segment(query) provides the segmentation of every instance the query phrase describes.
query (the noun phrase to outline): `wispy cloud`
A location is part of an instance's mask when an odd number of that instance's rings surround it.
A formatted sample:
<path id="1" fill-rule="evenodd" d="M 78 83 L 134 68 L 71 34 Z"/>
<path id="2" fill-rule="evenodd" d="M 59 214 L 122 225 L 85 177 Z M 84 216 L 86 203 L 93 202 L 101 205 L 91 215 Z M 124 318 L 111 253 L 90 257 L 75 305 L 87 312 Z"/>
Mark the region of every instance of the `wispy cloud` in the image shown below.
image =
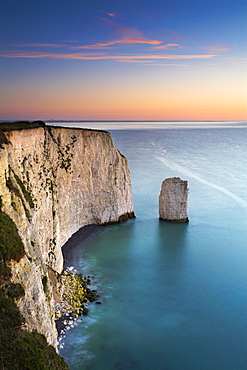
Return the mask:
<path id="1" fill-rule="evenodd" d="M 162 43 L 162 41 L 146 39 L 142 38 L 134 38 L 127 37 L 117 40 L 115 40 L 88 45 L 75 46 L 71 46 L 71 49 L 77 50 L 84 49 L 94 49 L 110 47 L 119 44 L 145 44 L 158 45 Z"/>
<path id="2" fill-rule="evenodd" d="M 231 57 L 226 57 L 228 58 L 224 58 L 224 61 L 228 63 L 235 64 L 233 65 L 238 65 L 240 67 L 246 67 L 247 65 L 247 58 L 243 58 Z"/>
<path id="3" fill-rule="evenodd" d="M 156 50 L 167 50 L 172 47 L 181 48 L 183 47 L 179 44 L 175 43 L 170 43 L 168 44 L 163 45 L 155 46 L 151 49 Z"/>
<path id="4" fill-rule="evenodd" d="M 230 47 L 225 45 L 213 45 L 209 46 L 201 47 L 203 49 L 208 51 L 219 52 L 226 52 L 230 50 Z"/>
<path id="5" fill-rule="evenodd" d="M 65 53 L 43 52 L 33 51 L 13 50 L 8 51 L 0 51 L 0 57 L 13 58 L 45 58 L 60 59 L 83 60 L 104 60 L 129 61 L 150 60 L 148 61 L 157 60 L 177 60 L 200 59 L 210 59 L 216 56 L 215 54 L 199 55 L 192 55 L 194 54 L 187 55 L 183 55 L 161 54 L 163 55 L 158 54 L 148 55 L 149 54 L 126 55 L 108 55 L 104 53 Z"/>
<path id="6" fill-rule="evenodd" d="M 44 58 L 59 59 L 86 59 L 84 60 L 91 59 L 96 59 L 100 58 L 104 56 L 104 53 L 95 53 L 97 52 L 91 53 L 60 53 L 36 51 L 11 50 L 7 51 L 0 51 L 0 57 L 13 58 L 27 58 L 40 59 Z"/>
<path id="7" fill-rule="evenodd" d="M 107 16 L 112 17 L 114 18 L 117 17 L 118 14 L 115 12 L 108 12 L 100 10 L 99 10 L 96 12 L 103 14 L 105 15 L 103 16 Z"/>
<path id="8" fill-rule="evenodd" d="M 105 18 L 97 18 L 106 26 L 114 32 L 113 38 L 109 40 L 85 44 L 80 45 L 79 41 L 72 40 L 49 43 L 24 43 L 20 45 L 15 49 L 17 45 L 11 50 L 0 50 L 0 57 L 11 58 L 28 58 L 39 59 L 43 58 L 52 59 L 79 60 L 111 60 L 120 62 L 139 63 L 148 65 L 184 67 L 184 64 L 173 63 L 165 64 L 164 62 L 168 60 L 174 60 L 211 59 L 217 56 L 217 52 L 228 50 L 226 46 L 216 45 L 205 47 L 203 49 L 209 51 L 204 54 L 172 54 L 170 49 L 180 49 L 184 47 L 176 42 L 164 43 L 164 40 L 158 40 L 144 36 L 138 29 L 130 27 L 125 27 L 117 23 L 113 18 L 117 15 L 113 12 L 109 13 L 103 12 Z M 63 52 L 55 49 L 63 48 Z M 147 44 L 150 48 L 144 48 Z M 165 51 L 171 52 L 168 55 Z"/>
<path id="9" fill-rule="evenodd" d="M 141 38 L 143 37 L 143 34 L 137 28 L 133 27 L 127 27 L 123 26 L 115 21 L 116 20 L 100 17 L 98 17 L 96 18 L 102 22 L 102 26 L 114 32 L 114 34 L 118 34 L 122 36 L 122 37 Z"/>
<path id="10" fill-rule="evenodd" d="M 116 56 L 115 55 L 114 59 L 121 59 L 119 58 L 127 60 L 144 59 L 150 59 L 154 60 L 161 59 L 159 60 L 165 59 L 169 59 L 169 60 L 173 59 L 176 60 L 199 59 L 209 59 L 214 57 L 217 56 L 212 54 L 208 55 L 168 55 L 162 54 L 164 55 L 156 54 L 158 55 L 153 54 L 155 55 L 134 55 Z"/>

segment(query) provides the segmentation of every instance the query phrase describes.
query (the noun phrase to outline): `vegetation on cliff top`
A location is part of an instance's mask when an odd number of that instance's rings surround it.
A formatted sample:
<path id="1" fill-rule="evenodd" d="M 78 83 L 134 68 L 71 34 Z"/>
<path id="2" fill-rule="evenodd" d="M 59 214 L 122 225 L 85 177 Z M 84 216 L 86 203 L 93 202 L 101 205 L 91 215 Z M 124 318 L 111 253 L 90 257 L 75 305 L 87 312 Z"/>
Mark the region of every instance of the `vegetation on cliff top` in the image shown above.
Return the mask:
<path id="1" fill-rule="evenodd" d="M 29 129 L 41 127 L 50 127 L 59 129 L 64 128 L 62 129 L 75 130 L 92 131 L 103 132 L 109 134 L 109 132 L 104 130 L 98 129 L 75 127 L 73 126 L 73 122 L 76 123 L 77 121 L 69 121 L 67 121 L 72 123 L 72 127 L 69 127 L 53 125 L 49 124 L 49 126 L 45 124 L 45 122 L 39 120 L 37 121 L 32 121 L 34 122 L 26 121 L 6 122 L 0 122 L 0 132 L 3 131 L 20 130 L 25 129 Z M 60 122 L 62 123 L 64 121 L 53 121 L 58 123 Z M 91 122 L 89 121 L 79 121 L 77 122 Z M 0 136 L 0 141 L 1 139 L 1 134 Z"/>
<path id="2" fill-rule="evenodd" d="M 9 141 L 4 134 L 4 131 L 20 130 L 25 129 L 33 128 L 44 127 L 46 126 L 44 122 L 42 121 L 35 121 L 31 122 L 27 121 L 19 121 L 15 122 L 0 122 L 0 149 L 3 149 L 3 144 L 7 144 L 11 143 Z"/>
<path id="3" fill-rule="evenodd" d="M 32 128 L 44 127 L 46 126 L 44 122 L 42 121 L 35 121 L 31 122 L 27 121 L 17 121 L 15 122 L 0 122 L 0 130 L 5 131 L 18 130 Z"/>
<path id="4" fill-rule="evenodd" d="M 13 370 L 26 369 L 48 370 L 52 369 L 57 370 L 68 370 L 68 367 L 64 360 L 58 355 L 53 347 L 48 345 L 44 336 L 35 332 L 29 333 L 21 328 L 24 319 L 14 301 L 15 298 L 20 298 L 24 293 L 23 287 L 19 284 L 10 283 L 11 271 L 7 264 L 11 260 L 19 261 L 24 255 L 24 246 L 20 238 L 16 227 L 11 218 L 2 211 L 2 201 L 0 196 L 0 344 L 0 368 Z"/>

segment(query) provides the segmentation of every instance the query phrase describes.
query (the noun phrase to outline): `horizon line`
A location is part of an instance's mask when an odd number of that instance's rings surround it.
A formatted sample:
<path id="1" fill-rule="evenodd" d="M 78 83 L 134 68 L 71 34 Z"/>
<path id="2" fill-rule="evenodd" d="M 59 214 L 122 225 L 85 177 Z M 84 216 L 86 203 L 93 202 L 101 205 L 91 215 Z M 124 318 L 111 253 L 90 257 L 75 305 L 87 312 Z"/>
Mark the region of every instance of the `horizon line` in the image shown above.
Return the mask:
<path id="1" fill-rule="evenodd" d="M 130 119 L 124 120 L 125 119 L 120 120 L 116 119 L 117 120 L 111 119 L 110 120 L 104 119 L 100 119 L 102 120 L 96 119 L 84 119 L 80 120 L 62 119 L 50 119 L 46 120 L 40 119 L 0 119 L 0 122 L 16 122 L 25 121 L 27 122 L 42 121 L 46 123 L 52 123 L 69 122 L 73 123 L 80 122 L 91 122 L 108 123 L 115 122 L 124 123 L 122 122 L 131 123 L 131 122 L 135 123 L 160 122 L 160 123 L 165 122 L 175 122 L 173 123 L 180 122 L 232 122 L 247 122 L 247 117 L 246 119 L 216 120 L 210 119 L 212 120 L 204 120 L 200 119 L 196 120 L 197 119 L 189 120 L 154 120 L 150 119 L 146 120 L 135 120 Z"/>

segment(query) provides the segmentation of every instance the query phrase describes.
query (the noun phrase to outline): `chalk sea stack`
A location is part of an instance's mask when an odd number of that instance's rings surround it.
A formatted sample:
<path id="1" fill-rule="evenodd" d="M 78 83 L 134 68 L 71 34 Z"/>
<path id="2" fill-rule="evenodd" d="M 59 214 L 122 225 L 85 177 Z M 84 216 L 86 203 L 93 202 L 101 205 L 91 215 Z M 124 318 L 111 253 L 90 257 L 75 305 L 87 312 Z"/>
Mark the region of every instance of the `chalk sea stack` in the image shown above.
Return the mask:
<path id="1" fill-rule="evenodd" d="M 178 177 L 171 178 L 165 179 L 162 183 L 161 189 L 159 197 L 159 215 L 160 219 L 173 222 L 185 223 L 189 221 L 188 216 L 188 198 L 189 194 L 188 181 L 182 180 Z"/>

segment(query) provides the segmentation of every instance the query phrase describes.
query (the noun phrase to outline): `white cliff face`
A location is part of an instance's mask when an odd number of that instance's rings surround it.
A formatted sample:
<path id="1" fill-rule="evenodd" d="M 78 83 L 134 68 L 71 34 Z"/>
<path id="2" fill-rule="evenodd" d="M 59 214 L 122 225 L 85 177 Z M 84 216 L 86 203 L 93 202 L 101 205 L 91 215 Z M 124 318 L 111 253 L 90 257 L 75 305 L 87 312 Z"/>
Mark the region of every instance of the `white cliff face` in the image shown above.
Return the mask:
<path id="1" fill-rule="evenodd" d="M 188 199 L 189 193 L 188 182 L 176 177 L 172 178 L 168 178 L 163 181 L 159 198 L 159 214 L 160 218 L 168 221 L 179 222 L 188 222 Z"/>
<path id="2" fill-rule="evenodd" d="M 3 203 L 2 211 L 9 215 L 16 224 L 19 234 L 24 244 L 26 256 L 18 263 L 12 262 L 12 278 L 14 282 L 20 282 L 25 288 L 25 297 L 20 300 L 19 305 L 20 309 L 27 321 L 26 325 L 29 330 L 33 329 L 46 335 L 48 342 L 54 345 L 56 335 L 53 318 L 54 314 L 52 302 L 53 301 L 51 285 L 49 280 L 45 289 L 41 279 L 47 275 L 47 266 L 60 273 L 64 265 L 61 248 L 74 232 L 87 224 L 101 224 L 117 222 L 123 217 L 133 217 L 133 205 L 130 175 L 126 158 L 121 155 L 116 148 L 109 133 L 102 131 L 60 128 L 44 127 L 3 132 L 10 144 L 3 144 L 0 150 L 0 194 Z"/>

